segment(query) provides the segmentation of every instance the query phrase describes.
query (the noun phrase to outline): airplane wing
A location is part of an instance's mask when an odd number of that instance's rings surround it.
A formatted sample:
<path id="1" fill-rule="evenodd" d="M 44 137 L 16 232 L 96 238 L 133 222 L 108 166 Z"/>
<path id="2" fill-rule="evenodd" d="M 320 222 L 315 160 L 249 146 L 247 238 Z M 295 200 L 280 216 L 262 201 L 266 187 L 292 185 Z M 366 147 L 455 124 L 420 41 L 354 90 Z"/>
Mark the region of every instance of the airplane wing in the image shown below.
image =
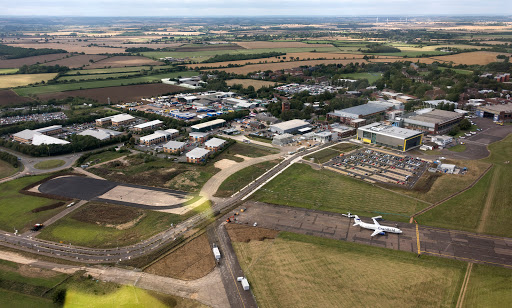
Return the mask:
<path id="1" fill-rule="evenodd" d="M 379 226 L 381 224 L 377 221 L 376 217 L 372 217 L 372 219 L 375 225 Z"/>
<path id="2" fill-rule="evenodd" d="M 384 231 L 379 230 L 375 230 L 371 235 L 371 237 L 373 237 L 381 233 L 382 232 Z"/>

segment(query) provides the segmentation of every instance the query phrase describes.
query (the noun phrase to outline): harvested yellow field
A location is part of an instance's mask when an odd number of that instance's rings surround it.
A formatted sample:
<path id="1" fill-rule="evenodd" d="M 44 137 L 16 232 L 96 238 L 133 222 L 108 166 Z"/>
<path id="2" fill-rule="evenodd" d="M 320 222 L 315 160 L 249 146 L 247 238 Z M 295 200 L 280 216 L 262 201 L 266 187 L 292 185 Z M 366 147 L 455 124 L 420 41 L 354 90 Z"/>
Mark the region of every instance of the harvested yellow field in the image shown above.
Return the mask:
<path id="1" fill-rule="evenodd" d="M 232 79 L 230 80 L 226 80 L 227 86 L 231 86 L 235 84 L 242 84 L 244 88 L 247 88 L 248 86 L 252 86 L 257 90 L 265 86 L 268 87 L 272 87 L 276 85 L 276 83 L 275 82 L 259 80 L 249 79 Z"/>
<path id="2" fill-rule="evenodd" d="M 243 270 L 247 275 L 259 307 L 348 307 L 363 306 L 392 307 L 451 307 L 455 305 L 465 271 L 466 264 L 462 262 L 431 257 L 418 259 L 414 254 L 334 240 L 289 233 L 283 233 L 275 240 L 253 241 L 246 243 L 232 242 Z"/>
<path id="3" fill-rule="evenodd" d="M 38 82 L 45 81 L 52 79 L 58 74 L 56 73 L 45 73 L 43 74 L 28 74 L 10 75 L 6 75 L 0 76 L 0 88 L 8 88 L 22 86 Z"/>
<path id="4" fill-rule="evenodd" d="M 322 44 L 308 44 L 301 42 L 295 42 L 291 41 L 283 42 L 256 41 L 252 42 L 237 42 L 236 44 L 244 48 L 249 49 L 259 49 L 266 48 L 264 49 L 273 48 L 296 48 L 305 47 L 309 48 L 316 47 L 330 47 L 330 45 Z"/>
<path id="5" fill-rule="evenodd" d="M 479 51 L 474 52 L 464 53 L 453 55 L 432 57 L 432 59 L 448 62 L 452 62 L 455 64 L 478 65 L 486 65 L 492 62 L 496 62 L 496 56 L 500 54 L 505 54 L 503 53 L 495 52 Z"/>
<path id="6" fill-rule="evenodd" d="M 277 63 L 269 63 L 249 65 L 244 66 L 240 67 L 226 68 L 218 69 L 229 73 L 246 74 L 252 72 L 271 70 L 274 71 L 283 69 L 287 69 L 296 68 L 302 66 L 314 66 L 322 64 L 341 64 L 345 65 L 352 62 L 366 63 L 368 62 L 362 59 L 348 60 L 320 60 L 300 61 L 296 61 Z"/>

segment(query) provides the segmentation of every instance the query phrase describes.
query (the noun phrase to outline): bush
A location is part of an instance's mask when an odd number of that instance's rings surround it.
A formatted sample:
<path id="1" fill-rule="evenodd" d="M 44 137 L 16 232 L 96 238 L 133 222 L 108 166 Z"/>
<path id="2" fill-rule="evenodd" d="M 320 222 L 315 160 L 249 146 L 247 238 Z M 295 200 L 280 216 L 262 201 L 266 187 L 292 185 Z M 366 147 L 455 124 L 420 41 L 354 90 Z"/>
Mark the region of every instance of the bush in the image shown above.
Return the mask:
<path id="1" fill-rule="evenodd" d="M 57 305 L 62 305 L 64 304 L 67 290 L 65 289 L 59 289 L 54 293 L 52 298 L 54 303 L 59 304 Z"/>
<path id="2" fill-rule="evenodd" d="M 15 168 L 16 168 L 19 166 L 18 159 L 16 156 L 6 152 L 0 152 L 0 160 L 1 160 L 5 161 L 10 164 Z"/>

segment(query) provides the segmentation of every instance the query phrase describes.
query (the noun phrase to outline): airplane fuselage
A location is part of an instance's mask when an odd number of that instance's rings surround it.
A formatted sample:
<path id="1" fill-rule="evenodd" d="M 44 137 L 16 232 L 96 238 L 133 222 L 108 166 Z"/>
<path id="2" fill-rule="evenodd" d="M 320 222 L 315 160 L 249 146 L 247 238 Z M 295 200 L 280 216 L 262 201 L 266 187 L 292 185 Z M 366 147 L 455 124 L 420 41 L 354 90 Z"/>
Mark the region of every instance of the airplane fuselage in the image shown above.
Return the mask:
<path id="1" fill-rule="evenodd" d="M 372 224 L 363 222 L 357 217 L 355 220 L 356 221 L 356 225 L 358 225 L 363 228 L 376 231 L 381 231 L 383 235 L 385 232 L 401 234 L 402 232 L 403 231 L 398 228 L 386 226 L 383 226 L 377 223 Z"/>

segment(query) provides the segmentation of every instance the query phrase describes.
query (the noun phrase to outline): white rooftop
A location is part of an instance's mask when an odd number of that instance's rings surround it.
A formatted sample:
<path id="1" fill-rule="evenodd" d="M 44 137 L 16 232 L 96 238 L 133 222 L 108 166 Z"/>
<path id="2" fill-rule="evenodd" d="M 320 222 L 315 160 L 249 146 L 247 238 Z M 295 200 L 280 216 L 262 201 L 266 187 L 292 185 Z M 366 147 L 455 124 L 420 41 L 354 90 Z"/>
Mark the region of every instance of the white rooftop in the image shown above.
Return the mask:
<path id="1" fill-rule="evenodd" d="M 150 127 L 164 123 L 160 120 L 155 120 L 153 121 L 152 121 L 140 124 L 134 126 L 134 128 L 138 128 L 142 129 Z"/>
<path id="2" fill-rule="evenodd" d="M 405 139 L 411 137 L 415 136 L 422 133 L 422 132 L 414 130 L 402 128 L 399 127 L 386 125 L 379 122 L 377 122 L 358 128 L 359 130 L 372 132 L 392 137 Z"/>
<path id="3" fill-rule="evenodd" d="M 69 144 L 69 142 L 64 140 L 63 140 L 53 137 L 41 134 L 41 133 L 36 132 L 33 137 L 32 142 L 33 145 L 50 144 Z"/>
<path id="4" fill-rule="evenodd" d="M 188 158 L 195 159 L 203 157 L 209 154 L 210 151 L 207 150 L 203 148 L 194 148 L 194 149 L 187 153 L 186 152 L 186 157 Z"/>
<path id="5" fill-rule="evenodd" d="M 219 138 L 213 138 L 209 140 L 203 144 L 207 147 L 217 147 L 222 146 L 227 141 Z"/>
<path id="6" fill-rule="evenodd" d="M 163 148 L 175 149 L 179 149 L 185 146 L 185 143 L 183 142 L 174 141 L 170 141 L 163 145 Z"/>
<path id="7" fill-rule="evenodd" d="M 196 129 L 200 129 L 214 125 L 225 123 L 226 121 L 222 119 L 217 119 L 215 120 L 214 120 L 198 124 L 191 126 L 191 128 Z"/>
<path id="8" fill-rule="evenodd" d="M 271 127 L 274 127 L 282 130 L 286 130 L 293 129 L 298 127 L 302 127 L 308 125 L 309 125 L 309 123 L 303 120 L 295 119 L 293 120 L 291 120 L 283 122 L 276 124 L 271 125 Z"/>

